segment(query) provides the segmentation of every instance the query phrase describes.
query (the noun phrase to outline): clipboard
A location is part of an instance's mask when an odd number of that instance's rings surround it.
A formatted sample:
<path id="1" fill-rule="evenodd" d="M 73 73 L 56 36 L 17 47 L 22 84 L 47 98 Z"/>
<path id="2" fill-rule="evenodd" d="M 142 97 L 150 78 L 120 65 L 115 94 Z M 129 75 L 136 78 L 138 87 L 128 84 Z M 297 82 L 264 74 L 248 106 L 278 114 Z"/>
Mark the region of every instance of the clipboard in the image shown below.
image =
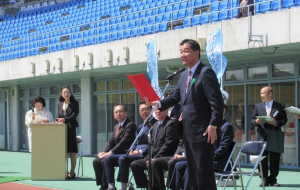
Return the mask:
<path id="1" fill-rule="evenodd" d="M 150 102 L 156 101 L 160 99 L 151 85 L 143 73 L 142 74 L 132 75 L 126 74 L 129 79 L 140 96 L 143 101 L 144 99 L 145 96 L 148 97 Z"/>

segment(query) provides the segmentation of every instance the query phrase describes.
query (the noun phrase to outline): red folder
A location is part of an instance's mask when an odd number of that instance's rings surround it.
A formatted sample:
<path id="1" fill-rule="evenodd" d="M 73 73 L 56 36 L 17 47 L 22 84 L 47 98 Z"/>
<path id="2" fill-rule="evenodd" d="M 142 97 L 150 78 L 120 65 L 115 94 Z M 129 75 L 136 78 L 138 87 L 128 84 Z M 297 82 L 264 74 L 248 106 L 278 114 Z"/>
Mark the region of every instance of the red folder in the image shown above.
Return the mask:
<path id="1" fill-rule="evenodd" d="M 156 101 L 160 99 L 151 85 L 147 79 L 144 74 L 131 75 L 127 74 L 127 76 L 131 82 L 142 99 L 144 100 L 145 95 L 147 97 L 148 97 L 150 102 Z"/>

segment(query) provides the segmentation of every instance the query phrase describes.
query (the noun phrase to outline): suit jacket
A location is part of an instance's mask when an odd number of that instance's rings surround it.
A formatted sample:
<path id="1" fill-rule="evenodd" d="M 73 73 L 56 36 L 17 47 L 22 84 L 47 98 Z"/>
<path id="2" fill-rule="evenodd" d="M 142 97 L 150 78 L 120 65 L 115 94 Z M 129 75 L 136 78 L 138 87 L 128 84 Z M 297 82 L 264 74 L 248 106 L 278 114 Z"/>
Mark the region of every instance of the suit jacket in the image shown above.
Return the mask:
<path id="1" fill-rule="evenodd" d="M 128 150 L 133 142 L 135 138 L 135 133 L 137 129 L 137 126 L 127 118 L 120 130 L 119 134 L 118 135 L 116 139 L 115 137 L 116 133 L 119 126 L 119 124 L 116 124 L 114 127 L 114 131 L 112 136 L 107 143 L 103 151 L 105 152 L 109 152 L 110 151 L 114 154 L 125 154 Z"/>
<path id="2" fill-rule="evenodd" d="M 249 12 L 250 12 L 251 12 L 253 17 L 254 13 L 254 5 L 250 6 L 249 7 Z M 253 0 L 248 0 L 247 6 L 248 5 L 250 5 L 254 3 Z M 237 18 L 239 18 L 243 15 L 242 14 L 238 9 L 238 13 Z M 240 0 L 239 3 L 240 4 L 242 0 Z M 250 13 L 248 15 L 249 17 Z"/>
<path id="3" fill-rule="evenodd" d="M 253 113 L 251 123 L 256 126 L 257 126 L 256 140 L 259 141 L 266 141 L 267 135 L 267 131 L 268 129 L 272 129 L 273 125 L 269 124 L 266 122 L 262 124 L 258 124 L 254 121 L 257 119 L 256 116 L 265 116 L 267 115 L 265 106 L 264 102 L 262 102 L 257 104 L 256 103 Z M 281 131 L 281 127 L 286 124 L 287 120 L 287 116 L 285 111 L 285 107 L 283 104 L 273 101 L 273 104 L 270 112 L 270 116 L 275 119 L 277 124 L 276 125 L 275 130 L 277 130 Z"/>
<path id="4" fill-rule="evenodd" d="M 165 110 L 181 101 L 182 103 L 182 116 L 183 132 L 186 139 L 190 142 L 202 142 L 207 141 L 208 135 L 203 136 L 203 134 L 209 125 L 218 126 L 217 132 L 219 133 L 220 127 L 222 123 L 223 113 L 223 106 L 224 104 L 218 81 L 215 72 L 210 68 L 206 66 L 200 62 L 193 75 L 192 81 L 196 80 L 195 82 L 191 82 L 191 86 L 188 87 L 188 90 L 186 94 L 186 87 L 188 75 L 188 71 L 183 72 L 175 89 L 173 93 L 168 97 L 162 100 L 161 101 L 161 110 Z"/>
<path id="5" fill-rule="evenodd" d="M 176 150 L 178 143 L 178 141 L 172 139 L 171 134 L 173 128 L 175 124 L 174 120 L 170 119 L 169 115 L 164 120 L 162 124 L 162 128 L 158 131 L 159 123 L 158 121 L 154 124 L 152 134 L 151 154 L 152 158 L 155 158 L 169 156 L 173 156 Z"/>
<path id="6" fill-rule="evenodd" d="M 146 126 L 145 128 L 140 136 L 140 137 L 133 146 L 132 149 L 133 150 L 141 150 L 143 155 L 146 156 L 148 153 L 148 130 L 149 130 Z M 153 116 L 150 121 L 151 125 L 153 126 L 157 121 Z M 142 123 L 137 130 L 136 132 L 136 136 L 138 135 L 140 131 L 144 126 Z M 150 131 L 152 131 L 153 127 L 151 127 Z"/>
<path id="7" fill-rule="evenodd" d="M 66 116 L 63 116 L 63 112 L 62 109 L 64 102 L 60 102 L 58 105 L 58 112 L 56 118 L 64 118 L 65 120 L 65 122 L 70 129 L 75 127 L 79 127 L 79 125 L 76 119 L 76 118 L 79 113 L 79 105 L 78 101 L 70 101 L 70 103 L 68 105 L 66 112 Z"/>
<path id="8" fill-rule="evenodd" d="M 216 171 L 223 172 L 224 168 L 229 157 L 231 152 L 231 150 L 229 150 L 231 144 L 232 144 L 234 137 L 233 126 L 228 122 L 224 119 L 223 120 L 223 121 L 221 129 L 220 138 L 219 136 L 214 144 L 214 150 L 215 148 L 214 155 L 214 168 Z M 226 170 L 226 171 L 230 171 L 231 170 L 231 166 L 229 164 Z"/>

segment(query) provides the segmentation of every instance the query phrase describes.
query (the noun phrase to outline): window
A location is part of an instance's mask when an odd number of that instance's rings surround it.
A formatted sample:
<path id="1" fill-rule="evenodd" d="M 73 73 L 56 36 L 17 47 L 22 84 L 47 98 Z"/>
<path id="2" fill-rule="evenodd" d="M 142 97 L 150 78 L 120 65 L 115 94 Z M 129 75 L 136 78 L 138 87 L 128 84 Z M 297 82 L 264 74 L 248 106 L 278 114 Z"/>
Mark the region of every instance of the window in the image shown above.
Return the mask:
<path id="1" fill-rule="evenodd" d="M 268 71 L 267 66 L 263 67 L 260 67 L 248 68 L 248 79 L 266 79 L 268 75 Z"/>
<path id="2" fill-rule="evenodd" d="M 279 64 L 273 64 L 272 67 L 272 77 L 283 77 L 294 76 L 294 63 L 281 63 Z"/>
<path id="3" fill-rule="evenodd" d="M 119 84 L 119 80 L 114 80 L 116 81 L 108 81 L 108 91 L 119 90 L 120 88 Z"/>
<path id="4" fill-rule="evenodd" d="M 95 82 L 94 85 L 94 92 L 100 92 L 103 91 L 101 92 L 105 91 L 105 82 Z"/>
<path id="5" fill-rule="evenodd" d="M 134 87 L 130 81 L 129 79 L 126 79 L 122 80 L 122 88 L 125 89 L 134 89 Z"/>
<path id="6" fill-rule="evenodd" d="M 226 69 L 225 76 L 225 80 L 228 81 L 240 81 L 244 79 L 243 70 L 244 69 Z"/>
<path id="7" fill-rule="evenodd" d="M 79 84 L 73 84 L 73 93 L 81 93 L 81 85 Z"/>

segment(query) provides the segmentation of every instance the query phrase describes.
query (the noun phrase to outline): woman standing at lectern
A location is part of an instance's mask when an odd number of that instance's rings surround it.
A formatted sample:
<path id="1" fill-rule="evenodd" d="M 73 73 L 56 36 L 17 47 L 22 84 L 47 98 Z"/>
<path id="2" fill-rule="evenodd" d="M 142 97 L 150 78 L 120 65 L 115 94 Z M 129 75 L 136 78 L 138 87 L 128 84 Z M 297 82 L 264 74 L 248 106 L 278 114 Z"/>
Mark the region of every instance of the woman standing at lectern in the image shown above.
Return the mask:
<path id="1" fill-rule="evenodd" d="M 76 119 L 77 116 L 79 112 L 79 105 L 78 100 L 77 102 L 72 94 L 71 89 L 67 86 L 62 86 L 61 89 L 61 94 L 59 98 L 60 103 L 58 105 L 58 111 L 56 119 L 56 123 L 63 123 L 67 124 L 67 151 L 70 155 L 71 163 L 71 169 L 67 177 L 69 179 L 75 179 L 75 175 L 76 175 L 74 171 L 76 166 L 76 153 L 78 153 L 78 149 L 76 139 L 76 127 L 80 127 Z"/>
<path id="2" fill-rule="evenodd" d="M 41 122 L 47 123 L 52 122 L 52 123 L 54 122 L 53 117 L 50 111 L 49 111 L 44 107 L 46 106 L 45 99 L 39 96 L 37 96 L 33 98 L 31 102 L 31 107 L 32 105 L 33 109 L 28 111 L 25 116 L 25 124 L 28 128 L 28 142 L 29 152 L 31 152 L 32 146 L 32 139 L 31 124 L 35 123 L 39 123 L 40 122 L 36 120 L 36 116 L 39 116 L 44 119 Z"/>

